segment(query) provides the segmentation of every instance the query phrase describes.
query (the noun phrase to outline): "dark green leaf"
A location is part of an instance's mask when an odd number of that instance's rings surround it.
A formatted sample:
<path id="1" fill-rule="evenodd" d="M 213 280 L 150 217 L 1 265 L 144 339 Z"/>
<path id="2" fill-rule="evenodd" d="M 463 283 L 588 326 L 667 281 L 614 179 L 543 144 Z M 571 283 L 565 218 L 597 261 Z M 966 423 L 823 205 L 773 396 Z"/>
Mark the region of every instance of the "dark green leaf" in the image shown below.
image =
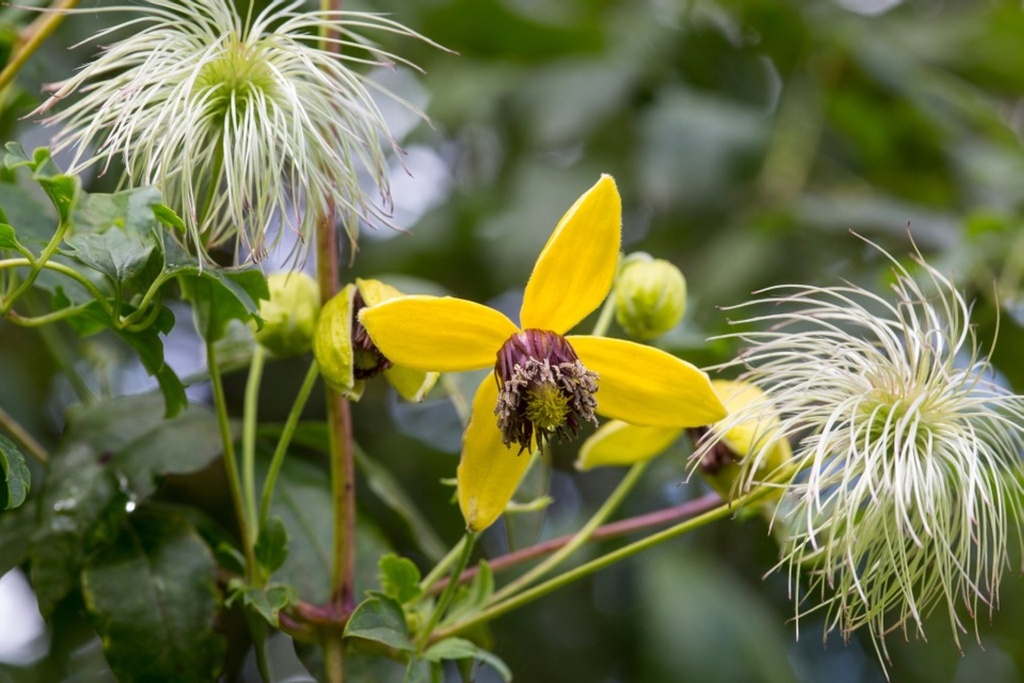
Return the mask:
<path id="1" fill-rule="evenodd" d="M 41 496 L 39 525 L 31 542 L 32 578 L 43 615 L 48 615 L 60 600 L 78 585 L 79 573 L 87 556 L 92 552 L 109 544 L 116 535 L 129 509 L 153 492 L 157 480 L 163 475 L 197 470 L 209 464 L 221 451 L 219 435 L 214 417 L 206 410 L 196 406 L 173 420 L 161 419 L 163 403 L 158 395 L 128 397 L 69 411 L 64 441 L 54 455 L 52 467 Z"/>
<path id="2" fill-rule="evenodd" d="M 151 235 L 153 231 L 156 207 L 160 205 L 161 197 L 159 190 L 153 187 L 142 187 L 113 193 L 83 194 L 75 208 L 74 219 L 76 235 L 105 233 L 114 228 L 127 235 L 143 237 Z"/>
<path id="3" fill-rule="evenodd" d="M 158 326 L 152 326 L 139 331 L 115 330 L 119 337 L 135 350 L 147 372 L 157 380 L 165 402 L 165 416 L 169 418 L 176 415 L 188 405 L 184 385 L 170 366 L 165 361 L 163 343 L 159 334 L 160 330 Z M 170 315 L 169 309 L 164 310 Z"/>
<path id="4" fill-rule="evenodd" d="M 430 560 L 437 562 L 443 557 L 446 551 L 445 545 L 413 499 L 389 470 L 365 455 L 361 449 L 356 448 L 356 462 L 366 479 L 368 485 L 375 495 L 408 525 L 411 537 Z"/>
<path id="5" fill-rule="evenodd" d="M 30 160 L 18 143 L 7 143 L 6 147 L 7 153 L 4 158 L 4 165 L 10 169 L 25 167 L 31 169 L 34 178 L 42 188 L 57 210 L 59 222 L 64 223 L 69 221 L 78 196 L 80 183 L 77 177 L 62 174 L 53 162 L 48 149 L 40 148 L 35 150 Z"/>
<path id="6" fill-rule="evenodd" d="M 412 651 L 414 646 L 410 639 L 401 605 L 392 599 L 384 597 L 372 597 L 359 604 L 345 627 L 345 636 L 375 641 L 400 650 Z"/>
<path id="7" fill-rule="evenodd" d="M 121 285 L 144 267 L 156 245 L 152 239 L 140 234 L 130 234 L 118 229 L 110 229 L 105 232 L 77 234 L 65 239 L 68 248 L 67 253 L 86 265 L 106 275 Z"/>
<path id="8" fill-rule="evenodd" d="M 107 661 L 119 679 L 135 681 L 213 681 L 219 672 L 225 647 L 222 636 L 213 629 L 219 599 L 216 581 L 216 567 L 210 552 L 194 529 L 181 518 L 139 510 L 115 543 L 92 558 L 82 574 L 82 589 L 88 611 L 102 640 Z"/>
<path id="9" fill-rule="evenodd" d="M 197 330 L 206 341 L 216 341 L 225 335 L 228 323 L 232 320 L 248 321 L 258 314 L 259 306 L 258 301 L 269 297 L 265 276 L 259 270 L 226 271 L 207 266 L 199 273 L 197 266 L 196 275 L 182 276 L 181 281 L 184 295 L 192 304 Z"/>
<path id="10" fill-rule="evenodd" d="M 479 647 L 470 641 L 460 638 L 448 638 L 433 645 L 422 653 L 422 657 L 429 661 L 439 662 L 443 660 L 454 660 L 471 658 L 485 662 L 491 666 L 497 671 L 504 681 L 508 682 L 512 680 L 512 672 L 502 660 L 492 653 Z"/>
<path id="11" fill-rule="evenodd" d="M 423 592 L 419 585 L 421 577 L 419 570 L 411 560 L 392 554 L 382 556 L 379 562 L 381 588 L 383 593 L 401 603 L 405 603 L 420 596 Z"/>
<path id="12" fill-rule="evenodd" d="M 265 524 L 261 527 L 255 547 L 256 558 L 260 565 L 267 571 L 268 575 L 280 568 L 287 556 L 288 533 L 280 517 L 275 515 L 270 517 Z"/>
<path id="13" fill-rule="evenodd" d="M 4 476 L 4 486 L 0 488 L 0 507 L 7 509 L 17 508 L 23 503 L 29 491 L 31 476 L 23 455 L 17 445 L 0 434 L 0 468 Z"/>
<path id="14" fill-rule="evenodd" d="M 32 499 L 29 503 L 18 508 L 0 513 L 0 576 L 4 575 L 9 570 L 24 563 L 28 559 L 30 538 L 35 527 L 37 510 Z"/>

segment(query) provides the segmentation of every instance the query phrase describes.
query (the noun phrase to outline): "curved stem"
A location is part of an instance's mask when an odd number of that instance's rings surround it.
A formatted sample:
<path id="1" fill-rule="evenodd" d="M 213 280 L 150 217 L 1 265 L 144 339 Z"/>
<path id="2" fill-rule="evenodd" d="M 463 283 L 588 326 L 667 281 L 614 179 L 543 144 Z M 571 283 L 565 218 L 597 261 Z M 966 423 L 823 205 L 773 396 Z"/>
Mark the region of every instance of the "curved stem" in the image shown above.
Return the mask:
<path id="1" fill-rule="evenodd" d="M 263 527 L 267 520 L 277 478 L 289 446 L 311 392 L 319 375 L 317 363 L 315 359 L 311 364 L 282 430 L 264 482 L 259 513 L 259 528 Z"/>
<path id="2" fill-rule="evenodd" d="M 15 258 L 0 260 L 0 270 L 9 268 L 28 267 L 32 269 L 30 277 L 18 285 L 3 304 L 2 312 L 6 313 L 10 310 L 14 303 L 31 285 L 39 271 L 45 268 L 62 274 L 71 278 L 84 287 L 100 304 L 109 315 L 113 316 L 113 310 L 107 301 L 106 295 L 93 283 L 76 270 L 63 264 L 41 259 Z M 47 260 L 50 255 L 46 255 Z"/>
<path id="3" fill-rule="evenodd" d="M 255 466 L 255 447 L 259 394 L 266 354 L 262 345 L 255 344 L 246 385 L 243 414 L 242 449 L 242 480 L 247 523 L 257 537 L 259 532 L 256 503 Z"/>
<path id="4" fill-rule="evenodd" d="M 592 332 L 592 336 L 605 336 L 610 325 L 614 311 L 615 305 L 614 296 L 615 290 L 613 286 L 612 291 L 608 295 L 600 312 L 599 317 Z"/>
<path id="5" fill-rule="evenodd" d="M 520 591 L 559 565 L 587 541 L 593 533 L 618 507 L 634 486 L 646 469 L 649 461 L 642 461 L 633 465 L 612 493 L 582 528 L 573 536 L 571 540 L 542 562 L 518 578 L 494 593 L 491 600 L 496 603 L 507 597 Z"/>
<path id="6" fill-rule="evenodd" d="M 42 463 L 47 463 L 49 460 L 49 455 L 45 448 L 17 421 L 5 410 L 0 406 L 0 426 L 10 434 L 22 447 L 27 452 L 37 460 Z"/>
<path id="7" fill-rule="evenodd" d="M 492 620 L 614 563 L 682 534 L 727 516 L 733 512 L 735 507 L 729 504 L 723 504 L 718 507 L 667 529 L 625 546 L 575 568 L 504 601 L 493 605 L 469 617 L 463 621 L 452 625 L 435 633 L 433 637 L 433 642 L 455 635 Z"/>
<path id="8" fill-rule="evenodd" d="M 243 493 L 230 425 L 220 371 L 217 362 L 214 342 L 206 341 L 206 347 L 208 368 L 212 386 L 214 404 L 223 447 L 223 455 L 229 487 L 239 527 L 241 544 L 246 558 L 247 568 L 247 578 L 251 578 L 256 568 L 256 564 L 251 536 L 244 505 Z"/>
<path id="9" fill-rule="evenodd" d="M 465 534 L 451 549 L 420 582 L 419 587 L 425 592 L 431 589 L 440 580 L 442 576 L 462 552 L 464 544 L 468 541 Z M 467 573 L 465 570 L 458 578 L 461 583 L 461 577 Z"/>
<path id="10" fill-rule="evenodd" d="M 39 47 L 53 32 L 63 19 L 65 15 L 63 11 L 72 8 L 78 4 L 78 0 L 63 0 L 57 6 L 42 14 L 25 29 L 19 39 L 18 47 L 11 56 L 7 64 L 0 73 L 0 90 L 4 89 L 14 78 L 24 64 Z"/>
<path id="11" fill-rule="evenodd" d="M 476 534 L 467 531 L 463 539 L 460 553 L 451 573 L 452 579 L 445 588 L 440 597 L 417 641 L 417 650 L 422 651 L 430 640 L 431 633 L 449 607 L 455 595 L 459 583 L 456 579 L 467 567 L 475 544 Z"/>
<path id="12" fill-rule="evenodd" d="M 600 526 L 589 537 L 589 541 L 605 540 L 677 521 L 706 511 L 722 503 L 722 498 L 716 493 L 710 493 L 699 498 L 674 506 Z M 498 572 L 555 551 L 563 547 L 575 538 L 575 534 L 569 534 L 546 541 L 488 560 L 488 564 L 492 571 Z M 430 592 L 440 592 L 447 584 L 447 579 L 441 579 L 439 574 L 435 578 L 436 583 L 421 582 L 421 587 Z M 472 567 L 463 572 L 458 579 L 463 584 L 471 581 L 479 571 L 478 567 Z"/>

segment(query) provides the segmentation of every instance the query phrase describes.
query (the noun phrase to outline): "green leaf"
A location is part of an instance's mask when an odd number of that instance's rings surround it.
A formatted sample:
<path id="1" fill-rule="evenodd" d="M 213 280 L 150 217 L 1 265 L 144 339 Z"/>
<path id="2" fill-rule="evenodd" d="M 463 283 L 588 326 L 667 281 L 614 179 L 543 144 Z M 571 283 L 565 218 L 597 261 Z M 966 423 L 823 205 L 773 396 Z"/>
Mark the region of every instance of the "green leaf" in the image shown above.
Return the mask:
<path id="1" fill-rule="evenodd" d="M 498 657 L 492 653 L 481 648 L 468 640 L 460 638 L 447 638 L 436 643 L 422 653 L 422 657 L 428 661 L 439 662 L 443 660 L 455 660 L 471 658 L 475 660 L 483 661 L 491 666 L 497 671 L 504 681 L 508 682 L 512 680 L 512 673 L 508 666 Z"/>
<path id="2" fill-rule="evenodd" d="M 31 170 L 33 178 L 41 187 L 57 210 L 59 222 L 63 224 L 69 221 L 79 193 L 80 183 L 78 177 L 62 174 L 52 160 L 49 150 L 40 147 L 35 150 L 31 159 L 27 157 L 23 148 L 17 143 L 8 142 L 5 147 L 7 152 L 4 158 L 4 165 L 11 170 L 21 167 L 27 167 Z"/>
<path id="3" fill-rule="evenodd" d="M 388 469 L 365 455 L 358 447 L 355 451 L 357 465 L 366 478 L 370 490 L 408 525 L 410 536 L 430 560 L 436 562 L 442 558 L 446 551 L 445 545 L 436 531 L 427 520 L 411 497 Z"/>
<path id="4" fill-rule="evenodd" d="M 209 550 L 195 530 L 180 517 L 161 511 L 159 515 L 140 510 L 131 520 L 115 543 L 92 558 L 82 574 L 82 592 L 92 621 L 101 638 L 106 659 L 119 679 L 138 682 L 189 681 L 214 681 L 221 668 L 225 647 L 223 637 L 213 629 L 219 600 L 215 564 Z"/>
<path id="5" fill-rule="evenodd" d="M 288 534 L 283 522 L 279 516 L 274 515 L 270 517 L 261 528 L 254 548 L 257 562 L 262 565 L 269 575 L 281 567 L 287 556 Z"/>
<path id="6" fill-rule="evenodd" d="M 288 550 L 286 560 L 275 573 L 275 580 L 292 585 L 304 601 L 324 604 L 329 598 L 330 573 L 333 561 L 333 506 L 329 476 L 324 469 L 296 456 L 288 455 L 279 472 L 271 506 L 271 514 L 279 516 L 288 531 Z M 378 572 L 377 559 L 391 550 L 368 515 L 356 515 L 356 594 L 377 585 Z M 261 453 L 259 463 L 264 466 L 270 460 Z"/>
<path id="7" fill-rule="evenodd" d="M 4 476 L 4 486 L 0 488 L 0 507 L 7 509 L 17 508 L 24 502 L 30 488 L 30 482 L 31 476 L 23 454 L 15 443 L 0 434 L 0 468 Z"/>
<path id="8" fill-rule="evenodd" d="M 111 194 L 83 194 L 74 210 L 74 233 L 65 239 L 66 253 L 107 276 L 121 285 L 143 269 L 157 245 L 153 230 L 156 222 L 154 207 L 159 204 L 161 198 L 158 190 L 152 187 L 144 187 Z"/>
<path id="9" fill-rule="evenodd" d="M 106 546 L 117 536 L 128 509 L 152 494 L 160 477 L 167 474 L 188 472 L 204 468 L 217 457 L 221 449 L 219 433 L 214 416 L 204 408 L 194 407 L 173 420 L 161 419 L 163 403 L 158 395 L 128 397 L 69 411 L 64 441 L 54 455 L 49 476 L 41 492 L 39 525 L 32 537 L 30 549 L 32 579 L 43 615 L 48 615 L 60 600 L 78 585 L 80 571 L 90 553 Z"/>
<path id="10" fill-rule="evenodd" d="M 347 623 L 344 633 L 345 637 L 355 637 L 382 643 L 398 650 L 411 651 L 415 648 L 410 639 L 401 605 L 393 599 L 380 596 L 376 596 L 367 599 L 358 605 Z"/>
<path id="11" fill-rule="evenodd" d="M 14 228 L 10 225 L 5 223 L 0 223 L 0 248 L 5 249 L 14 249 L 22 252 L 25 249 L 17 239 Z"/>
<path id="12" fill-rule="evenodd" d="M 172 418 L 186 408 L 188 404 L 184 385 L 170 366 L 166 363 L 163 344 L 160 334 L 162 325 L 158 324 L 139 331 L 115 330 L 117 335 L 136 351 L 146 371 L 156 379 L 165 402 L 165 417 Z M 169 309 L 163 309 L 167 314 L 174 318 Z"/>
<path id="13" fill-rule="evenodd" d="M 271 584 L 262 589 L 246 585 L 238 579 L 234 579 L 229 585 L 230 596 L 224 604 L 229 607 L 236 601 L 241 600 L 244 607 L 249 610 L 254 612 L 275 628 L 279 628 L 279 613 L 296 601 L 295 593 L 290 586 L 279 584 Z"/>
<path id="14" fill-rule="evenodd" d="M 75 209 L 74 220 L 76 234 L 100 234 L 115 229 L 127 235 L 146 236 L 153 234 L 154 223 L 157 219 L 156 211 L 161 201 L 160 191 L 156 187 L 147 186 L 113 193 L 83 193 Z"/>
<path id="15" fill-rule="evenodd" d="M 258 301 L 270 297 L 265 277 L 259 270 L 229 271 L 206 267 L 200 273 L 197 268 L 196 274 L 181 278 L 184 297 L 192 303 L 196 327 L 202 337 L 208 341 L 216 341 L 225 336 L 228 323 L 232 320 L 248 321 L 258 315 L 259 307 Z"/>
<path id="16" fill-rule="evenodd" d="M 104 274 L 119 284 L 122 284 L 141 270 L 145 265 L 156 245 L 155 241 L 145 235 L 129 234 L 118 229 L 111 229 L 101 233 L 89 233 L 73 235 L 65 240 L 67 247 L 66 253 L 86 265 Z"/>
<path id="17" fill-rule="evenodd" d="M 486 605 L 494 591 L 494 583 L 493 572 L 486 561 L 481 561 L 476 575 L 468 588 L 460 590 L 442 623 L 451 623 L 462 619 L 482 610 Z"/>
<path id="18" fill-rule="evenodd" d="M 392 554 L 388 554 L 381 557 L 379 564 L 381 589 L 385 595 L 401 603 L 405 603 L 418 597 L 423 593 L 419 585 L 421 577 L 420 571 L 411 560 Z"/>
<path id="19" fill-rule="evenodd" d="M 9 570 L 22 564 L 28 559 L 30 538 L 35 527 L 37 511 L 34 498 L 29 504 L 0 513 L 0 576 L 6 574 Z"/>

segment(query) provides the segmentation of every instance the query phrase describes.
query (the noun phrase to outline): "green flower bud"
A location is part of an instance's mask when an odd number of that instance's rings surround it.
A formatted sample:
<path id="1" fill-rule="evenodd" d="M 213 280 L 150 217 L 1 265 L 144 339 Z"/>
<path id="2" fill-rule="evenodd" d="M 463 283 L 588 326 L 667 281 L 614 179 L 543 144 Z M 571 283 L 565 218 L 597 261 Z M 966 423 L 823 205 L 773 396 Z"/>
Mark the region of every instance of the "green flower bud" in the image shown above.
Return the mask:
<path id="1" fill-rule="evenodd" d="M 303 272 L 272 274 L 268 279 L 270 298 L 261 302 L 259 314 L 263 321 L 262 327 L 255 332 L 257 342 L 277 356 L 292 356 L 304 354 L 310 350 L 314 330 L 320 310 L 319 290 L 316 282 Z"/>
<path id="2" fill-rule="evenodd" d="M 686 307 L 686 283 L 683 274 L 676 266 L 665 260 L 655 259 L 644 253 L 637 253 L 627 257 L 618 276 L 614 294 L 617 323 L 630 335 L 641 340 L 651 339 L 672 329 L 683 317 Z"/>
<path id="3" fill-rule="evenodd" d="M 313 337 L 313 352 L 319 366 L 321 376 L 327 385 L 350 400 L 357 401 L 361 398 L 366 381 L 382 373 L 404 399 L 419 402 L 434 385 L 439 375 L 394 365 L 378 349 L 358 319 L 358 313 L 362 309 L 402 295 L 397 289 L 379 281 L 358 279 L 356 283 L 347 285 L 324 305 Z"/>

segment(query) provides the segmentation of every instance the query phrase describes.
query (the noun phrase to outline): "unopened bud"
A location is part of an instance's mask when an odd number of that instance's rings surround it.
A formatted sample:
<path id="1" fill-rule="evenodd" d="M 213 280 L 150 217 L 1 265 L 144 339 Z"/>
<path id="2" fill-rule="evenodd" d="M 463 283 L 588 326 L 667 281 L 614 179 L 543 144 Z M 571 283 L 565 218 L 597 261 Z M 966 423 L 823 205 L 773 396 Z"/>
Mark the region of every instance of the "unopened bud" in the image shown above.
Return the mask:
<path id="1" fill-rule="evenodd" d="M 259 314 L 263 321 L 262 327 L 255 332 L 256 340 L 275 355 L 284 357 L 304 354 L 310 350 L 314 330 L 320 310 L 319 292 L 316 282 L 303 272 L 272 274 L 268 279 L 270 298 L 261 302 Z"/>
<path id="2" fill-rule="evenodd" d="M 662 259 L 654 259 L 645 253 L 637 253 L 627 257 L 617 279 L 615 290 L 616 319 L 620 326 L 633 337 L 642 340 L 651 339 L 672 329 L 683 317 L 686 307 L 686 282 L 682 273 L 674 264 Z"/>

